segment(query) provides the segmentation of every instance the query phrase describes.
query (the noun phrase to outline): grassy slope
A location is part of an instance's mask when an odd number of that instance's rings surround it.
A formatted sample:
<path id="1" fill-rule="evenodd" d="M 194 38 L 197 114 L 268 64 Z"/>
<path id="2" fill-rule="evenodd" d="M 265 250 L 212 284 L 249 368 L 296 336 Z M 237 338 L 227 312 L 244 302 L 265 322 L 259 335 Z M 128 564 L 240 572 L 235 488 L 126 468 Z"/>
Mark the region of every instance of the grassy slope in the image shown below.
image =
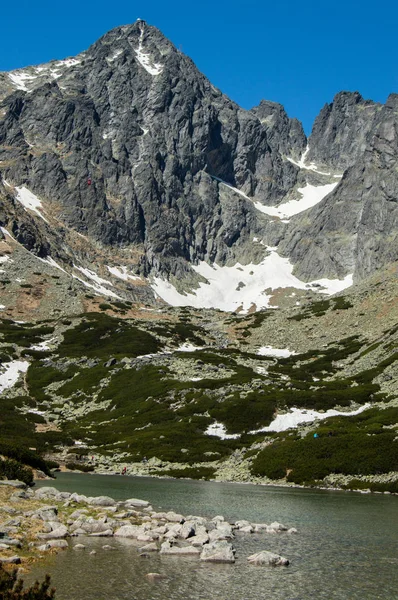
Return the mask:
<path id="1" fill-rule="evenodd" d="M 153 324 L 112 317 L 104 313 L 89 314 L 63 322 L 16 325 L 4 320 L 0 324 L 2 361 L 28 355 L 31 362 L 24 388 L 13 388 L 3 400 L 0 418 L 2 441 L 12 441 L 18 431 L 18 444 L 43 451 L 77 440 L 85 442 L 98 453 L 111 456 L 117 451 L 125 453 L 123 461 L 140 461 L 143 456 L 186 465 L 185 475 L 211 476 L 214 472 L 213 466 L 205 467 L 206 463 L 226 458 L 237 448 L 253 456 L 252 475 L 287 479 L 296 483 L 313 483 L 333 472 L 356 476 L 383 473 L 396 469 L 398 443 L 395 439 L 398 416 L 396 408 L 373 408 L 356 417 L 329 419 L 316 427 L 318 438 L 314 438 L 312 432 L 302 437 L 296 433 L 268 436 L 264 447 L 265 436 L 248 432 L 270 424 L 276 410 L 284 411 L 294 406 L 319 410 L 392 400 L 380 388 L 380 377 L 397 363 L 397 330 L 391 327 L 375 341 L 352 335 L 320 349 L 276 361 L 254 355 L 241 349 L 214 348 L 193 352 L 181 352 L 139 364 L 134 360 L 141 355 L 159 353 L 166 345 L 174 347 L 185 341 L 204 346 L 207 335 L 198 318 L 192 323 L 190 310 L 179 312 L 180 321 L 166 320 Z M 245 342 L 268 321 L 270 310 L 250 316 L 220 316 L 227 326 L 236 326 Z M 297 315 L 296 322 L 350 309 L 351 301 L 341 298 L 314 303 Z M 21 407 L 46 410 L 46 420 L 54 418 L 61 431 L 35 432 L 35 424 L 44 418 L 32 413 L 20 413 Z M 215 420 L 222 422 L 230 433 L 242 434 L 238 440 L 223 440 L 205 435 L 204 430 Z M 54 332 L 62 340 L 54 351 L 29 351 L 30 345 L 38 343 Z M 203 377 L 199 382 L 178 376 L 175 365 L 177 359 L 180 368 L 197 368 Z M 253 369 L 258 365 L 268 368 L 267 375 L 259 374 Z M 340 367 L 350 363 L 349 374 Z M 112 356 L 114 364 L 106 364 Z"/>

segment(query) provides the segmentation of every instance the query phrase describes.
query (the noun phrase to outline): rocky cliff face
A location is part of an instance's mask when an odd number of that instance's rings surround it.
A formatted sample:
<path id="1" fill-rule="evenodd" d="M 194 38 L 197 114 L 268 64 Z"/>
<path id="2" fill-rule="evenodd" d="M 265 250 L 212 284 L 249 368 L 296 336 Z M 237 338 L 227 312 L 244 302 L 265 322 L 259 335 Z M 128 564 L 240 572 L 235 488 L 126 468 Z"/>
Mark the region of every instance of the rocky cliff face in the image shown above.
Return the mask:
<path id="1" fill-rule="evenodd" d="M 357 159 L 351 167 L 346 170 L 340 183 L 333 192 L 311 210 L 311 222 L 306 213 L 298 215 L 292 228 L 281 243 L 281 251 L 288 254 L 298 266 L 297 273 L 303 277 L 320 275 L 332 276 L 336 273 L 340 276 L 348 272 L 354 272 L 359 280 L 364 278 L 384 265 L 398 260 L 398 201 L 397 197 L 398 123 L 398 96 L 394 94 L 388 98 L 386 105 L 378 109 L 377 123 L 373 131 L 368 133 L 369 140 L 364 151 Z"/>
<path id="2" fill-rule="evenodd" d="M 358 93 L 341 93 L 319 113 L 308 143 L 298 120 L 289 119 L 281 105 L 265 101 L 250 111 L 243 110 L 214 87 L 203 74 L 156 29 L 139 20 L 134 25 L 115 28 L 78 57 L 0 75 L 0 195 L 4 201 L 0 216 L 2 225 L 31 252 L 60 260 L 68 272 L 89 265 L 103 274 L 107 267 L 125 265 L 116 282 L 130 298 L 138 277 L 158 276 L 181 283 L 185 280 L 195 287 L 205 276 L 190 269 L 202 261 L 222 266 L 260 264 L 267 256 L 269 246 L 294 263 L 295 273 L 305 281 L 324 277 L 343 279 L 349 272 L 359 279 L 391 260 L 396 260 L 396 98 L 391 97 L 385 107 L 363 99 Z M 264 279 L 264 289 L 280 284 Z M 243 279 L 237 283 L 239 289 L 248 284 Z M 275 260 L 268 270 L 277 270 Z"/>
<path id="3" fill-rule="evenodd" d="M 356 162 L 363 154 L 374 131 L 375 124 L 382 106 L 370 100 L 364 100 L 358 92 L 340 92 L 335 97 L 332 103 L 325 105 L 316 119 L 309 140 L 308 160 L 327 167 L 331 166 L 342 171 Z"/>

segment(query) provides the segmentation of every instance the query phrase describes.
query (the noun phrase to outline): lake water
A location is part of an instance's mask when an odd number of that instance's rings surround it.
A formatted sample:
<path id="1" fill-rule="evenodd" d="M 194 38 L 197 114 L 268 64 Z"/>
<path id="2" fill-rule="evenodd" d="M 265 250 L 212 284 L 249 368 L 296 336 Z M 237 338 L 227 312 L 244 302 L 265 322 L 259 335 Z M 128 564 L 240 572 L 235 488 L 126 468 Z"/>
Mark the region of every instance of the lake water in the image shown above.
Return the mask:
<path id="1" fill-rule="evenodd" d="M 275 520 L 298 529 L 298 535 L 277 535 L 255 534 L 238 535 L 234 543 L 237 559 L 235 565 L 219 565 L 203 564 L 196 558 L 152 555 L 149 559 L 141 559 L 133 542 L 114 538 L 72 538 L 71 544 L 83 543 L 88 547 L 84 552 L 66 551 L 36 566 L 32 574 L 25 578 L 28 583 L 50 572 L 58 600 L 300 600 L 314 599 L 369 600 L 398 598 L 398 497 L 386 495 L 367 495 L 355 493 L 207 482 L 64 473 L 57 476 L 56 482 L 42 482 L 38 485 L 53 485 L 62 491 L 74 491 L 88 495 L 108 495 L 116 499 L 138 498 L 149 500 L 156 509 L 172 509 L 182 513 L 213 517 L 222 514 L 227 520 L 246 519 L 256 522 L 271 522 Z M 287 557 L 292 562 L 287 568 L 255 567 L 246 563 L 247 556 L 264 548 Z M 167 578 L 157 583 L 150 583 L 145 576 L 149 572 L 161 573 Z M 107 551 L 101 548 L 107 543 L 116 549 Z M 89 556 L 90 549 L 97 549 L 97 554 Z"/>

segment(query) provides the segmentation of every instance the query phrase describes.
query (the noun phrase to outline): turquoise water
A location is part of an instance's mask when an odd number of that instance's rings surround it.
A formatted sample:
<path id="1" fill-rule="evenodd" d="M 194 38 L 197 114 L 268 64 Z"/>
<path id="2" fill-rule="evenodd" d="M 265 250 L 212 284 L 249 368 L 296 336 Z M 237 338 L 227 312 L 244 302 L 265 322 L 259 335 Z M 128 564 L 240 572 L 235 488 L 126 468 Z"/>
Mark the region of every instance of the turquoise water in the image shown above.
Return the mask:
<path id="1" fill-rule="evenodd" d="M 36 567 L 29 580 L 49 572 L 57 591 L 56 600 L 175 600 L 201 599 L 240 600 L 304 600 L 308 598 L 355 600 L 398 599 L 398 498 L 392 496 L 221 483 L 64 473 L 59 475 L 53 485 L 60 490 L 75 491 L 89 495 L 109 495 L 117 499 L 136 497 L 149 500 L 156 509 L 173 509 L 186 515 L 194 514 L 212 517 L 219 513 L 232 521 L 239 518 L 259 522 L 279 521 L 298 530 L 298 535 L 275 535 L 255 534 L 236 537 L 234 544 L 237 549 L 237 562 L 233 565 L 216 565 L 202 564 L 195 558 L 151 556 L 148 560 L 141 558 L 134 543 L 128 540 L 84 538 L 73 539 L 71 544 L 84 543 L 88 548 L 82 552 L 67 551 Z M 263 548 L 286 556 L 292 563 L 286 568 L 255 567 L 247 564 L 246 557 Z M 166 579 L 151 584 L 144 575 L 150 572 L 165 574 Z M 110 551 L 102 550 L 103 544 L 110 544 L 115 548 Z M 89 555 L 90 549 L 97 549 L 96 556 Z"/>

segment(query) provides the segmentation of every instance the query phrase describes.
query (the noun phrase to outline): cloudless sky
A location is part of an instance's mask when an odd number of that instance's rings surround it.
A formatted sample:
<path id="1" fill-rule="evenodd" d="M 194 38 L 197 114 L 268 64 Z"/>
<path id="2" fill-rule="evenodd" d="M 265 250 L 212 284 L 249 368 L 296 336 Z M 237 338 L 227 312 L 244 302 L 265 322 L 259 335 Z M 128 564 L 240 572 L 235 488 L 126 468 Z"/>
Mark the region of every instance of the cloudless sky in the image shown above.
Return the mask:
<path id="1" fill-rule="evenodd" d="M 263 98 L 283 103 L 290 117 L 299 117 L 308 133 L 316 115 L 326 102 L 331 102 L 336 92 L 343 90 L 358 91 L 365 97 L 384 103 L 390 92 L 398 92 L 398 28 L 398 1 L 372 2 L 368 0 L 303 0 L 299 1 L 263 0 L 201 0 L 194 2 L 187 0 L 69 0 L 63 3 L 52 0 L 21 0 L 17 2 L 3 0 L 0 13 L 1 30 L 0 43 L 0 71 L 9 70 L 75 55 L 82 51 L 113 27 L 134 22 L 138 17 L 159 28 L 175 45 L 192 58 L 200 70 L 219 88 L 244 108 L 251 108 Z"/>

